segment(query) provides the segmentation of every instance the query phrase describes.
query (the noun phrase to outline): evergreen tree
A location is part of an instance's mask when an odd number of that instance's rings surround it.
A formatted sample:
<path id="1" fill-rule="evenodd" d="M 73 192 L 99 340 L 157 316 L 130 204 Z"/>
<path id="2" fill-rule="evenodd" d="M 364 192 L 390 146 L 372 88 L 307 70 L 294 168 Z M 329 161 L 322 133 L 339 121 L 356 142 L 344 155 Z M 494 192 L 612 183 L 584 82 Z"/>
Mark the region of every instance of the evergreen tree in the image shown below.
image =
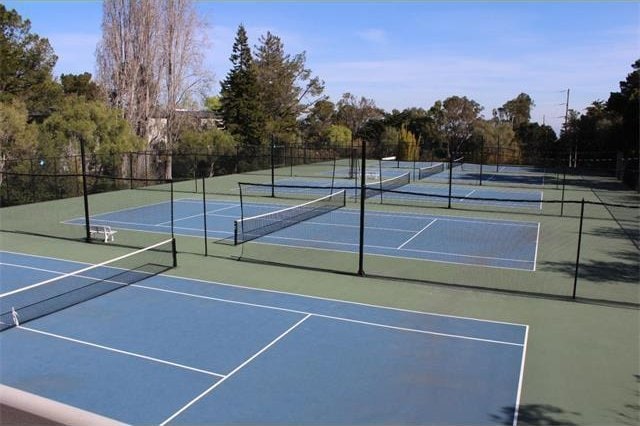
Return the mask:
<path id="1" fill-rule="evenodd" d="M 227 130 L 243 144 L 251 146 L 258 146 L 261 142 L 264 125 L 264 120 L 259 99 L 259 88 L 257 82 L 256 70 L 249 45 L 246 31 L 243 25 L 239 25 L 230 58 L 232 67 L 224 81 L 221 82 L 221 92 L 220 101 L 222 114 Z"/>
<path id="2" fill-rule="evenodd" d="M 0 103 L 15 99 L 19 99 L 25 102 L 30 118 L 41 118 L 49 114 L 52 108 L 61 98 L 60 86 L 53 80 L 52 74 L 57 58 L 48 40 L 31 32 L 31 21 L 23 19 L 15 10 L 7 10 L 5 6 L 0 3 Z"/>
<path id="3" fill-rule="evenodd" d="M 300 115 L 306 112 L 317 102 L 325 99 L 321 96 L 324 89 L 324 84 L 319 78 L 311 76 L 311 71 L 305 67 L 306 57 L 305 52 L 291 56 L 284 51 L 284 46 L 280 38 L 269 32 L 261 37 L 256 48 L 255 61 L 260 89 L 262 108 L 265 112 L 267 132 L 285 142 L 291 142 L 295 139 L 297 132 L 297 120 Z"/>

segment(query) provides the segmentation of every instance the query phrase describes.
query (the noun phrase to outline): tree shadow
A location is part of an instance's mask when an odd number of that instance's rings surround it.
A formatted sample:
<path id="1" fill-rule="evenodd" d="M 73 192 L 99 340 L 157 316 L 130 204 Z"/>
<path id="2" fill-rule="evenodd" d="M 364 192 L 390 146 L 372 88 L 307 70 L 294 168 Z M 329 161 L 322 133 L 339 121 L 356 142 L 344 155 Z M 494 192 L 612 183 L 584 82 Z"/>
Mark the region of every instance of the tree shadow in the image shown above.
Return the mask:
<path id="1" fill-rule="evenodd" d="M 624 404 L 622 409 L 616 413 L 617 418 L 616 423 L 623 425 L 636 425 L 640 424 L 640 401 L 640 378 L 640 374 L 634 374 L 635 382 L 636 386 L 633 392 L 633 403 Z"/>
<path id="2" fill-rule="evenodd" d="M 598 283 L 615 284 L 615 283 L 632 284 L 640 285 L 640 269 L 638 265 L 636 256 L 636 264 L 623 261 L 580 261 L 578 272 L 578 280 L 582 279 Z M 565 262 L 546 262 L 542 265 L 540 265 L 539 270 L 548 270 L 564 274 L 571 279 L 575 274 L 575 263 Z M 624 257 L 618 256 L 619 260 Z M 633 260 L 631 257 L 627 260 Z"/>
<path id="3" fill-rule="evenodd" d="M 574 412 L 567 412 L 558 407 L 547 404 L 527 404 L 525 405 L 520 405 L 518 412 L 518 425 L 547 426 L 573 426 L 578 424 L 564 418 L 568 415 L 576 416 L 581 414 Z M 490 415 L 492 419 L 500 424 L 512 426 L 513 420 L 514 406 L 502 407 L 500 414 L 494 415 Z"/>

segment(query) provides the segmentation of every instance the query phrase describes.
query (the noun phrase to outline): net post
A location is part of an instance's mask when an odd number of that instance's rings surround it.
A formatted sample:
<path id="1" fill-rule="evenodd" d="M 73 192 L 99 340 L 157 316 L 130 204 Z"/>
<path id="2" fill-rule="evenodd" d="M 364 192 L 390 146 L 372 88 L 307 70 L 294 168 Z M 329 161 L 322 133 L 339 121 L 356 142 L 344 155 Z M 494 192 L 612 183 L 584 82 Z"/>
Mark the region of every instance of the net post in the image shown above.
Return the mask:
<path id="1" fill-rule="evenodd" d="M 572 295 L 572 299 L 576 299 L 577 284 L 578 280 L 579 264 L 581 244 L 582 233 L 583 225 L 584 211 L 585 201 L 582 197 L 581 206 L 581 211 L 580 215 L 579 228 L 578 239 L 576 260 L 574 278 L 573 291 Z"/>
<path id="2" fill-rule="evenodd" d="M 361 156 L 362 160 L 361 171 L 360 194 L 360 218 L 359 241 L 359 261 L 358 276 L 364 276 L 364 242 L 365 220 L 365 198 L 366 184 L 365 180 L 366 174 L 366 143 L 364 137 L 361 142 L 362 148 Z"/>
<path id="3" fill-rule="evenodd" d="M 177 254 L 176 239 L 174 238 L 172 238 L 172 263 L 174 268 L 177 267 L 178 262 L 177 261 Z"/>
<path id="4" fill-rule="evenodd" d="M 203 210 L 204 240 L 204 253 L 205 257 L 208 256 L 208 246 L 207 217 L 206 199 L 205 180 L 205 176 L 203 173 L 202 178 L 202 192 Z"/>
<path id="5" fill-rule="evenodd" d="M 242 188 L 242 184 L 238 182 L 239 188 L 240 208 L 241 212 L 240 216 L 241 224 L 241 229 L 238 229 L 238 225 L 237 221 L 234 221 L 234 245 L 238 245 L 238 235 L 241 231 L 243 234 L 244 218 L 243 197 Z"/>

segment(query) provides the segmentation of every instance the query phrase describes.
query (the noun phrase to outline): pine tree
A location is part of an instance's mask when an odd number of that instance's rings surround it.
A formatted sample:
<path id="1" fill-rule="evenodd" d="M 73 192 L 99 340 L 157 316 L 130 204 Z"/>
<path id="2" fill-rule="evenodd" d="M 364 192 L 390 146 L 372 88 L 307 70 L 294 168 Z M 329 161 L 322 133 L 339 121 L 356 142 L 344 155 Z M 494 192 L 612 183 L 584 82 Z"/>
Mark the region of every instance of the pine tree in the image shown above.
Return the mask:
<path id="1" fill-rule="evenodd" d="M 261 142 L 264 126 L 264 115 L 261 110 L 261 105 L 259 101 L 259 92 L 256 71 L 244 26 L 240 25 L 237 32 L 230 58 L 232 67 L 224 81 L 221 82 L 221 94 L 220 99 L 222 115 L 227 129 L 243 144 L 249 146 L 258 146 Z"/>

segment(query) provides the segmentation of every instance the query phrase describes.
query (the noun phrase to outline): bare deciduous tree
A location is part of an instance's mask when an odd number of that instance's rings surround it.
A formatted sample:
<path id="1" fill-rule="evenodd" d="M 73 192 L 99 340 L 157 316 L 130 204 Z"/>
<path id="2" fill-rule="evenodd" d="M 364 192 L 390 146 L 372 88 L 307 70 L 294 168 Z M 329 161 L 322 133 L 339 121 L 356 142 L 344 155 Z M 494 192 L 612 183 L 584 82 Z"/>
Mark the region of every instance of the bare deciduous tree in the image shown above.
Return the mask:
<path id="1" fill-rule="evenodd" d="M 154 114 L 161 114 L 165 120 L 160 137 L 165 143 L 157 145 L 162 149 L 172 150 L 176 125 L 176 111 L 183 101 L 191 99 L 194 94 L 208 87 L 212 79 L 202 67 L 203 51 L 206 45 L 204 21 L 199 18 L 191 0 L 106 0 L 103 6 L 103 36 L 96 53 L 99 83 L 106 89 L 111 103 L 122 110 L 123 115 L 132 125 L 139 137 L 147 137 L 149 132 L 149 118 Z M 150 141 L 154 146 L 158 141 Z"/>

